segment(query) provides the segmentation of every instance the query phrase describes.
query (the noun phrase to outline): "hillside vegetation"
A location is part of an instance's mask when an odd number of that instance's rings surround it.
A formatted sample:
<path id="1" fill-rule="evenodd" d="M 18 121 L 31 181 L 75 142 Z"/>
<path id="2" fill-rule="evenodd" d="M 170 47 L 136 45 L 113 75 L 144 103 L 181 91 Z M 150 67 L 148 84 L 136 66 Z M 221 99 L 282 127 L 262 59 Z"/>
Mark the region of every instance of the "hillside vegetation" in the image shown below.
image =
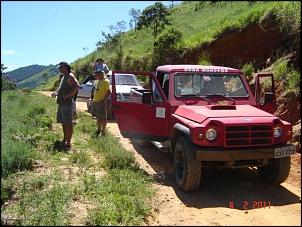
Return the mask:
<path id="1" fill-rule="evenodd" d="M 34 89 L 42 84 L 46 84 L 50 78 L 55 77 L 59 72 L 58 68 L 57 68 L 53 65 L 46 66 L 40 65 L 29 65 L 31 66 L 22 67 L 12 71 L 5 73 L 3 73 L 3 76 L 10 76 L 16 80 L 18 84 L 18 88 L 25 88 Z"/>
<path id="2" fill-rule="evenodd" d="M 167 10 L 172 14 L 169 16 L 172 26 L 166 26 L 166 29 L 154 40 L 151 28 L 145 28 L 139 31 L 131 30 L 122 34 L 122 39 L 121 44 L 122 50 L 120 55 L 115 54 L 104 47 L 100 47 L 95 51 L 83 58 L 76 60 L 72 65 L 74 70 L 88 71 L 92 73 L 92 65 L 97 57 L 102 57 L 111 69 L 118 70 L 154 71 L 158 65 L 169 64 L 205 64 L 220 65 L 241 68 L 248 63 L 253 63 L 255 73 L 264 68 L 267 59 L 276 60 L 291 52 L 297 52 L 292 60 L 296 68 L 300 62 L 299 60 L 300 41 L 301 7 L 300 2 L 284 2 L 280 1 L 268 2 L 257 1 L 253 2 L 247 1 L 230 2 L 224 1 L 220 2 L 200 1 L 184 1 L 184 2 Z M 224 43 L 219 44 L 215 51 L 215 55 L 226 56 L 225 61 L 218 61 L 207 47 L 212 44 L 224 40 L 231 35 L 242 37 L 242 31 L 256 24 L 265 32 L 261 37 L 257 37 L 256 34 L 248 34 L 253 41 L 245 46 L 239 46 L 242 53 L 261 48 L 270 44 L 269 38 L 265 39 L 265 35 L 271 37 L 270 34 L 278 34 L 279 40 L 270 45 L 270 49 L 260 55 L 266 55 L 261 57 L 261 62 L 255 62 L 255 55 L 247 55 L 244 60 L 237 52 L 223 52 Z M 159 41 L 165 42 L 162 37 L 174 36 L 176 32 L 180 32 L 181 37 L 177 42 L 172 44 L 168 42 L 162 47 L 164 56 L 158 56 L 157 52 L 162 50 L 156 49 L 154 45 Z M 227 44 L 232 48 L 235 48 L 241 44 L 237 42 Z"/>
<path id="3" fill-rule="evenodd" d="M 120 49 L 118 53 L 111 50 L 104 45 L 86 56 L 70 63 L 74 71 L 84 71 L 93 73 L 93 64 L 96 58 L 102 57 L 111 70 L 155 71 L 157 65 L 170 64 L 197 64 L 220 65 L 243 69 L 249 66 L 248 73 L 261 71 L 284 57 L 289 56 L 284 60 L 288 67 L 299 72 L 300 64 L 300 45 L 301 3 L 297 1 L 271 1 L 267 2 L 261 1 L 185 1 L 178 5 L 168 8 L 170 25 L 166 25 L 164 30 L 154 39 L 151 27 L 145 27 L 141 30 L 133 29 L 126 32 L 121 32 Z M 41 74 L 34 73 L 21 77 L 19 68 L 17 70 L 19 89 L 27 86 L 31 89 L 46 90 L 54 90 L 55 73 L 49 71 L 49 80 L 45 80 Z M 96 40 L 96 44 L 104 42 L 104 40 Z M 22 71 L 28 71 L 24 67 Z"/>

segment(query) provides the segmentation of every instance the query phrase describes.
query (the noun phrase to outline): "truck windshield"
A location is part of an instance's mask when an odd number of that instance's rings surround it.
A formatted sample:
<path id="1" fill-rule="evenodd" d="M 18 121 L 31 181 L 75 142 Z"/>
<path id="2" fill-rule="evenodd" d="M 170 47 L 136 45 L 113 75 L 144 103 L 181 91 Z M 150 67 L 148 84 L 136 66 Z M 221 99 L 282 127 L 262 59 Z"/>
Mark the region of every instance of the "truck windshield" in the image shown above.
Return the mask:
<path id="1" fill-rule="evenodd" d="M 228 97 L 248 97 L 249 95 L 245 86 L 241 79 L 240 75 L 236 74 L 225 74 L 219 73 L 221 74 L 195 73 L 176 73 L 175 76 L 175 81 L 174 92 L 176 97 L 192 96 L 196 96 L 205 97 L 208 95 L 217 95 L 219 94 Z"/>

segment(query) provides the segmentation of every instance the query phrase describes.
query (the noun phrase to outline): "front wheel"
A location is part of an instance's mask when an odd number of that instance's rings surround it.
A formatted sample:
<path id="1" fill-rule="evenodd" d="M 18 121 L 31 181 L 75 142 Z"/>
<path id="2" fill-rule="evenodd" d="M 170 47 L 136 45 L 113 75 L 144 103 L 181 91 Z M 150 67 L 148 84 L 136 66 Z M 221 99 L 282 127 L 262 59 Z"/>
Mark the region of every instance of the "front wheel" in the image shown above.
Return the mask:
<path id="1" fill-rule="evenodd" d="M 184 192 L 188 192 L 197 190 L 199 186 L 201 177 L 201 162 L 196 160 L 196 156 L 195 154 L 197 147 L 196 145 L 188 141 L 184 137 L 180 137 L 177 141 L 174 151 L 174 168 L 176 180 L 177 187 L 181 189 Z"/>
<path id="2" fill-rule="evenodd" d="M 258 173 L 261 179 L 266 182 L 272 184 L 280 184 L 284 182 L 285 182 L 288 177 L 290 170 L 291 160 L 290 156 L 281 158 L 275 159 L 273 159 L 269 160 L 269 165 L 263 166 L 261 167 L 257 167 Z"/>

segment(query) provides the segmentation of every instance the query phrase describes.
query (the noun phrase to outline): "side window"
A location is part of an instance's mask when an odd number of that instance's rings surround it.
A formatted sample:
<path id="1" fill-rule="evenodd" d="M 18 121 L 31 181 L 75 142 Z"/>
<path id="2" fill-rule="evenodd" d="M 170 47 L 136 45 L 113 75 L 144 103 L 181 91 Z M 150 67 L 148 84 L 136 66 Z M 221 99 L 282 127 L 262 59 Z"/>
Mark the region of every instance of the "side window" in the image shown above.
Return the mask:
<path id="1" fill-rule="evenodd" d="M 260 77 L 259 80 L 259 84 L 260 88 L 258 96 L 259 100 L 257 100 L 258 102 L 263 103 L 264 103 L 265 98 L 265 94 L 268 92 L 273 93 L 272 82 L 272 78 L 270 77 Z"/>
<path id="2" fill-rule="evenodd" d="M 125 97 L 127 96 L 124 94 L 122 99 L 119 100 L 121 101 L 132 102 L 136 102 L 141 103 L 142 101 L 143 93 L 147 92 L 151 92 L 153 95 L 153 101 L 158 103 L 163 102 L 163 98 L 159 91 L 158 87 L 157 87 L 155 82 L 152 79 L 152 77 L 144 75 L 140 75 L 140 79 L 145 83 L 144 87 L 141 89 L 130 89 L 130 92 L 129 97 Z M 119 97 L 119 95 L 117 92 L 117 97 Z"/>
<path id="3" fill-rule="evenodd" d="M 231 97 L 248 97 L 248 93 L 240 77 L 236 75 L 226 75 L 224 78 L 226 91 L 227 95 Z"/>
<path id="4" fill-rule="evenodd" d="M 154 92 L 152 92 L 154 96 L 153 95 L 154 102 L 163 102 L 163 98 L 159 91 L 159 90 L 154 81 L 153 80 L 151 81 L 152 85 L 152 91 Z"/>

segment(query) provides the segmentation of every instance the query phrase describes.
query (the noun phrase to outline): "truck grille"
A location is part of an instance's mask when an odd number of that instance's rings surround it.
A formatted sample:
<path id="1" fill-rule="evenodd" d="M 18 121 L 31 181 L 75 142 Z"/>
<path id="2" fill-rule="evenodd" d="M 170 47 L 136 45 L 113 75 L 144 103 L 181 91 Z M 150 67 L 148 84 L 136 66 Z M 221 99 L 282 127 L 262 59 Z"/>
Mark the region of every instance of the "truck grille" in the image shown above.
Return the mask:
<path id="1" fill-rule="evenodd" d="M 235 126 L 226 126 L 226 131 L 225 136 L 226 146 L 234 147 L 235 146 L 256 146 L 271 145 L 272 143 L 273 135 L 273 131 L 271 126 L 269 125 L 250 125 L 246 126 L 246 125 L 242 126 L 239 125 Z"/>

